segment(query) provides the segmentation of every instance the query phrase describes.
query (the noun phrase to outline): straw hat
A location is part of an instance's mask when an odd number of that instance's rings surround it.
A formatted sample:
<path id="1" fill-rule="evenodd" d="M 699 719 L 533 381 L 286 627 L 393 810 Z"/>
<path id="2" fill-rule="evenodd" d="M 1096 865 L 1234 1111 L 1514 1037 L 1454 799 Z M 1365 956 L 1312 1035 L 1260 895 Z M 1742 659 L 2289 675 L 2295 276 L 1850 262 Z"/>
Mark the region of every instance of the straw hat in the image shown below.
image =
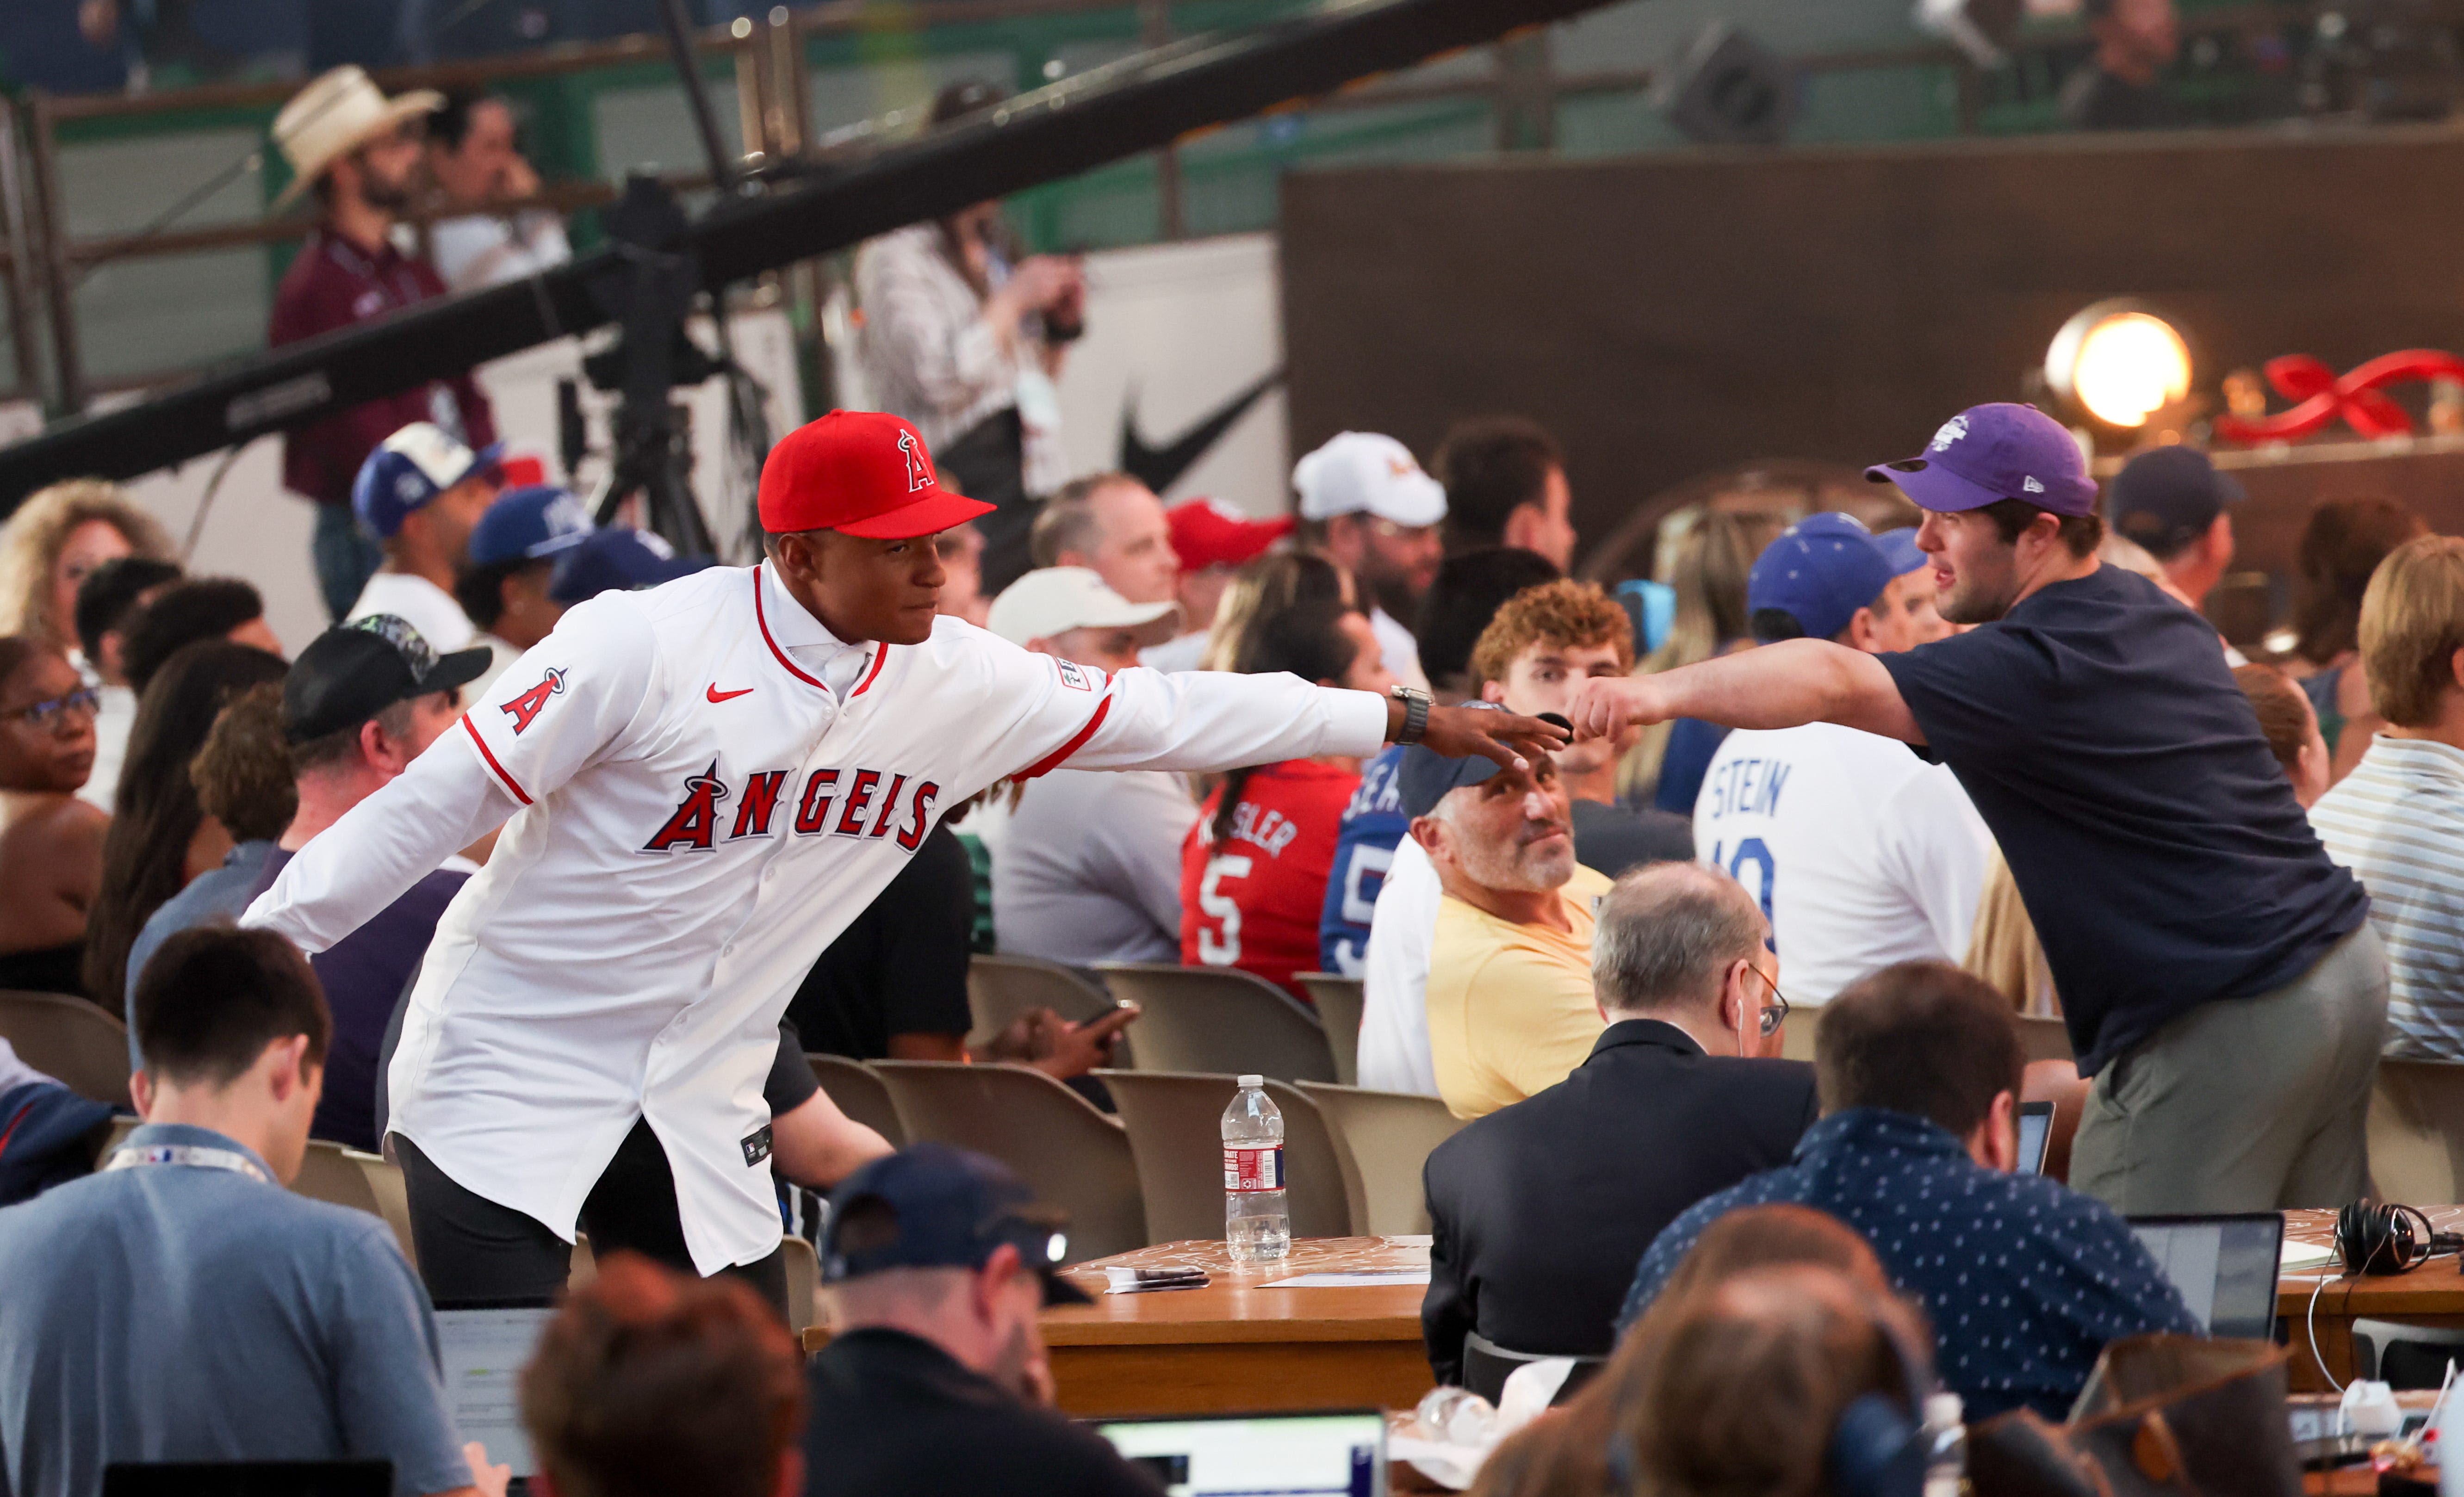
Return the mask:
<path id="1" fill-rule="evenodd" d="M 444 103 L 443 96 L 432 90 L 413 90 L 388 99 L 360 66 L 342 65 L 320 75 L 285 104 L 275 120 L 272 134 L 295 174 L 273 207 L 277 212 L 307 189 L 332 162 L 413 119 L 429 115 Z"/>

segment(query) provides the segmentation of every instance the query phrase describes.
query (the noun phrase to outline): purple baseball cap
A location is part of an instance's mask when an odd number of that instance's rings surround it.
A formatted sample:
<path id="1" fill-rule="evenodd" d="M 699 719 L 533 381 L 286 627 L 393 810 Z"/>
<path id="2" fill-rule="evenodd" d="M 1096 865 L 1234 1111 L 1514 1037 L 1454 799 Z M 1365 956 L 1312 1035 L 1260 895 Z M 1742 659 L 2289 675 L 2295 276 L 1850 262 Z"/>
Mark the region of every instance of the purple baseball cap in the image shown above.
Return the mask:
<path id="1" fill-rule="evenodd" d="M 1865 470 L 1869 481 L 1894 484 L 1920 507 L 1938 513 L 1978 509 L 2005 498 L 2016 498 L 2061 516 L 2084 516 L 2092 513 L 2098 490 L 2076 440 L 2059 423 L 2029 405 L 1996 403 L 1970 407 L 1943 424 L 1923 454 L 1908 459 L 1876 465 Z"/>

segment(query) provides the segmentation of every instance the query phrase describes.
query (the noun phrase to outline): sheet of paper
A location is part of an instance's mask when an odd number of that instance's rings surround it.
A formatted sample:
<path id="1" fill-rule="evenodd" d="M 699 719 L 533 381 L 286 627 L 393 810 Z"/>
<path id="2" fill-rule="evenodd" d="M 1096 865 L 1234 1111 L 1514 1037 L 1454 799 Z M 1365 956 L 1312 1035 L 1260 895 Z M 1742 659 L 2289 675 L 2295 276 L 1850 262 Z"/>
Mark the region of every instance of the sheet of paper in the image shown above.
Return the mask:
<path id="1" fill-rule="evenodd" d="M 1432 1275 L 1427 1267 L 1393 1271 L 1333 1272 L 1309 1273 L 1268 1283 L 1265 1288 L 1371 1287 L 1387 1286 L 1427 1286 Z"/>
<path id="2" fill-rule="evenodd" d="M 2324 1266 L 2334 1260 L 2333 1246 L 2310 1244 L 2288 1238 L 2281 1243 L 2280 1260 L 2281 1267 L 2288 1270 Z"/>

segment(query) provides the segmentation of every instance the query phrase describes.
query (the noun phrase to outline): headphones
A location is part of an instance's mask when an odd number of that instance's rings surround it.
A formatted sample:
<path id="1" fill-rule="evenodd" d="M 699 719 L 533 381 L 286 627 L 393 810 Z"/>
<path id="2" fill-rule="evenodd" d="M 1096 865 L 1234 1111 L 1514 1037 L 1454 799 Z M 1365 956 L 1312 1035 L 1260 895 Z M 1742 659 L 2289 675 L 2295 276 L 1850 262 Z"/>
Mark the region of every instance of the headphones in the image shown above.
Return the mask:
<path id="1" fill-rule="evenodd" d="M 2374 1276 L 2390 1276 L 2410 1271 L 2439 1253 L 2464 1251 L 2464 1235 L 2435 1232 L 2425 1213 L 2412 1206 L 2377 1202 L 2366 1198 L 2342 1207 L 2335 1222 L 2335 1249 L 2347 1273 Z"/>
<path id="2" fill-rule="evenodd" d="M 1924 1421 L 1930 1380 L 1924 1372 L 1928 1360 L 1890 1320 L 1877 1315 L 1872 1322 L 1883 1338 L 1903 1384 L 1899 1397 L 1874 1391 L 1857 1397 L 1841 1412 L 1825 1453 L 1825 1478 L 1833 1497 L 1923 1497 L 1930 1448 Z M 1635 1447 L 1620 1432 L 1611 1434 L 1605 1463 L 1612 1491 L 1626 1497 L 1642 1490 Z"/>

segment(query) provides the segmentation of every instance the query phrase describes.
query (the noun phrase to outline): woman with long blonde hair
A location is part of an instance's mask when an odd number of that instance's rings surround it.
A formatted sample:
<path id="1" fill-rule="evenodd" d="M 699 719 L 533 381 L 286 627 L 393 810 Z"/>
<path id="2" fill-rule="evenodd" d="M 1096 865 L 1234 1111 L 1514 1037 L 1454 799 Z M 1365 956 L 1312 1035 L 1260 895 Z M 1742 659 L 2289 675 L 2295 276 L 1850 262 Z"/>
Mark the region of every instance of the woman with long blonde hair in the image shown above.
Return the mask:
<path id="1" fill-rule="evenodd" d="M 173 546 L 162 525 L 126 496 L 118 485 L 93 477 L 54 484 L 28 496 L 0 528 L 0 635 L 27 635 L 81 662 L 74 623 L 76 594 L 85 576 L 105 561 L 132 555 L 164 561 L 174 560 Z"/>
<path id="2" fill-rule="evenodd" d="M 1709 659 L 1749 638 L 1746 583 L 1754 561 L 1793 518 L 1778 510 L 1719 508 L 1716 498 L 1696 509 L 1679 512 L 1665 519 L 1656 570 L 1677 594 L 1674 618 L 1668 637 L 1635 668 L 1638 674 L 1655 673 Z M 1618 766 L 1617 794 L 1624 803 L 1657 796 L 1661 807 L 1687 817 L 1692 813 L 1693 789 L 1709 759 L 1707 748 L 1692 767 L 1692 783 L 1659 794 L 1676 720 L 1650 725 Z"/>

